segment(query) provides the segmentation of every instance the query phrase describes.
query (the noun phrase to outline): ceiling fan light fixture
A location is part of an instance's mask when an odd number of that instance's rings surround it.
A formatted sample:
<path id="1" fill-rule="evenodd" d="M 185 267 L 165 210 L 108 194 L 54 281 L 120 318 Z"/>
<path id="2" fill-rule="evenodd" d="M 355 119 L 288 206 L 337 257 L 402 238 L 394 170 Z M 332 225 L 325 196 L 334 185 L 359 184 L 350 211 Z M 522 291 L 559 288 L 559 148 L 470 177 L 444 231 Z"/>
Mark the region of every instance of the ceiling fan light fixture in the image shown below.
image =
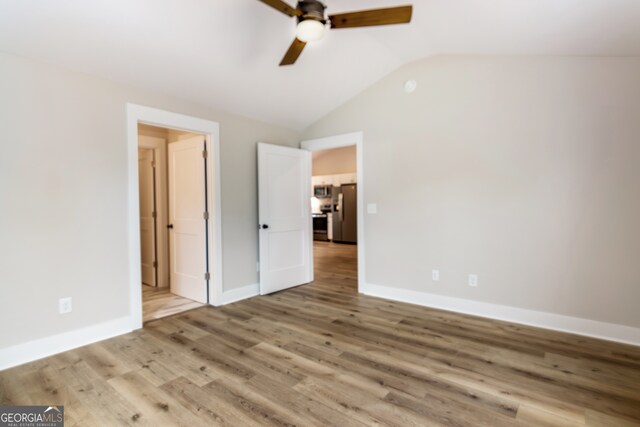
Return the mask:
<path id="1" fill-rule="evenodd" d="M 306 19 L 301 21 L 297 24 L 296 31 L 296 35 L 297 39 L 305 43 L 319 40 L 323 38 L 325 31 L 325 25 L 320 21 L 313 19 Z"/>
<path id="2" fill-rule="evenodd" d="M 286 0 L 258 0 L 284 14 L 297 20 L 296 37 L 280 62 L 280 66 L 294 65 L 307 43 L 322 39 L 328 25 L 332 29 L 365 27 L 411 23 L 412 9 L 411 5 L 356 11 L 330 15 L 325 15 L 326 7 L 321 0 L 298 0 L 295 8 L 289 5 Z"/>

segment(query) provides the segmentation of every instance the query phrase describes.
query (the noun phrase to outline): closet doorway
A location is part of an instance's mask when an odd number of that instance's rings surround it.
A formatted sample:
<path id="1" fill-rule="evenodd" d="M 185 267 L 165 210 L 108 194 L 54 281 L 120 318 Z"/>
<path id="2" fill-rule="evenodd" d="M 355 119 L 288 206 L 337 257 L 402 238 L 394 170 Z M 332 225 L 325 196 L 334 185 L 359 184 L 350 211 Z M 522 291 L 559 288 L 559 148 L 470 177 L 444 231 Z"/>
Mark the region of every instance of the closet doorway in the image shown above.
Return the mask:
<path id="1" fill-rule="evenodd" d="M 205 305 L 208 301 L 207 233 L 208 223 L 206 184 L 206 159 L 207 139 L 206 135 L 138 123 L 138 156 L 140 235 L 140 258 L 143 322 L 161 318 Z"/>

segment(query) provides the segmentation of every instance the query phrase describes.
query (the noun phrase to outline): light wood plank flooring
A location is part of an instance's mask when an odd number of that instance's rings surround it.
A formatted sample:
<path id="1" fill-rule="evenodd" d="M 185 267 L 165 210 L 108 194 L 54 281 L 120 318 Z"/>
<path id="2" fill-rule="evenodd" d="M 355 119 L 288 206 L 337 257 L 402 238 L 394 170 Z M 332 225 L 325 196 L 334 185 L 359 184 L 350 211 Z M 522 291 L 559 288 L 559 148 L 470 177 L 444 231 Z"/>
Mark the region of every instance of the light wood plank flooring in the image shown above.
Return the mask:
<path id="1" fill-rule="evenodd" d="M 195 301 L 172 294 L 167 287 L 162 288 L 142 285 L 143 313 L 143 322 L 147 322 L 155 319 L 159 319 L 196 308 L 202 307 L 206 305 Z"/>
<path id="2" fill-rule="evenodd" d="M 640 426 L 640 348 L 389 301 L 356 294 L 355 247 L 317 243 L 318 270 L 315 283 L 217 308 L 206 307 L 151 322 L 142 330 L 5 371 L 0 372 L 0 401 L 4 404 L 64 404 L 68 426 L 84 425 L 297 426 L 547 426 Z"/>

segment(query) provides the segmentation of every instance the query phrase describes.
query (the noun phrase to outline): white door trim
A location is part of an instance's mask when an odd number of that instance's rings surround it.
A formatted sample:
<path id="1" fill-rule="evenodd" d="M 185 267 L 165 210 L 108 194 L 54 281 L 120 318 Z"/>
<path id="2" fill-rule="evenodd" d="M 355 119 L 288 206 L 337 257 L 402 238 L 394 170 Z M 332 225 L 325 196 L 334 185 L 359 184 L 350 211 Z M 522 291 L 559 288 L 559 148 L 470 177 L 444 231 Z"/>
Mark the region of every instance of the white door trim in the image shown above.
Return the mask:
<path id="1" fill-rule="evenodd" d="M 168 193 L 167 174 L 167 140 L 159 137 L 151 137 L 142 135 L 139 139 L 139 148 L 154 149 L 156 166 L 155 170 L 156 188 L 156 241 L 158 266 L 157 287 L 169 287 L 169 259 L 168 232 L 166 226 L 168 223 L 168 206 L 167 197 Z"/>
<path id="2" fill-rule="evenodd" d="M 209 241 L 209 263 L 211 274 L 209 294 L 211 305 L 222 305 L 222 241 L 220 165 L 220 147 L 219 124 L 212 121 L 129 103 L 127 109 L 128 184 L 129 192 L 129 207 L 128 211 L 129 229 L 129 270 L 130 308 L 132 329 L 142 328 L 142 298 L 141 285 L 139 211 L 138 166 L 138 123 L 187 131 L 205 135 L 208 141 L 207 174 L 207 182 L 208 210 L 211 214 L 208 237 Z"/>
<path id="3" fill-rule="evenodd" d="M 364 173 L 363 150 L 363 131 L 337 135 L 328 137 L 302 141 L 300 145 L 303 150 L 316 151 L 351 146 L 356 145 L 357 177 L 357 184 L 358 188 L 357 195 L 357 230 L 358 240 L 357 244 L 358 258 L 358 292 L 363 292 L 365 282 L 365 248 L 364 193 Z"/>

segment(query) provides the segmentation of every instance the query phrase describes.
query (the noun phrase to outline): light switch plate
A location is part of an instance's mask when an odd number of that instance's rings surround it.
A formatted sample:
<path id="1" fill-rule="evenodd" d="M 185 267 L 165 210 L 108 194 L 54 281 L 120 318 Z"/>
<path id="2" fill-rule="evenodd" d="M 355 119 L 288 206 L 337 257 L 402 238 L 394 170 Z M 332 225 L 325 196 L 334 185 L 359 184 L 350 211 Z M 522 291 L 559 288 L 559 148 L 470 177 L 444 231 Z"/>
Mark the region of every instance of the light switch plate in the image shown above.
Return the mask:
<path id="1" fill-rule="evenodd" d="M 377 204 L 373 203 L 369 203 L 368 205 L 367 203 L 367 213 L 370 214 L 376 214 L 377 212 Z"/>
<path id="2" fill-rule="evenodd" d="M 478 285 L 478 275 L 474 274 L 469 274 L 468 279 L 468 285 L 472 287 L 477 287 Z"/>

